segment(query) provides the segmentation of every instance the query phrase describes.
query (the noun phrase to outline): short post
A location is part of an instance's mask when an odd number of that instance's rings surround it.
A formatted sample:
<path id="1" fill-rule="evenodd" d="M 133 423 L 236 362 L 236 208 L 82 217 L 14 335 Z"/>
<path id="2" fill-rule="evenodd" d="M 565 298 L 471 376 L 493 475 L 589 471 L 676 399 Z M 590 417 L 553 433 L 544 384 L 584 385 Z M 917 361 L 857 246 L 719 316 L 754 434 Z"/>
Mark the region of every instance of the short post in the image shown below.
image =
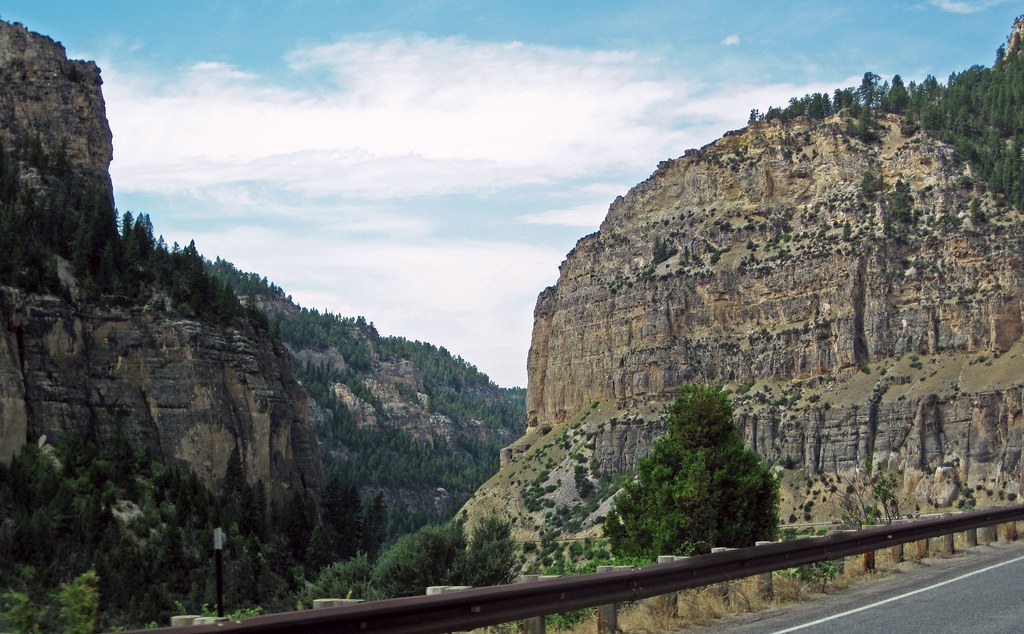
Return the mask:
<path id="1" fill-rule="evenodd" d="M 678 615 L 678 606 L 679 592 L 672 592 L 657 597 L 656 609 L 664 616 L 670 618 L 676 618 Z M 687 557 L 683 556 L 662 555 L 657 558 L 657 563 L 662 564 L 687 559 Z"/>
<path id="2" fill-rule="evenodd" d="M 850 557 L 845 557 L 840 560 L 836 560 L 842 567 L 843 571 L 849 571 L 855 562 L 855 558 L 852 556 Z M 858 532 L 858 529 L 837 529 L 830 532 L 836 535 L 841 534 L 854 533 Z"/>
<path id="3" fill-rule="evenodd" d="M 614 634 L 618 631 L 617 620 L 617 604 L 605 604 L 598 607 L 598 617 L 597 630 L 598 634 Z"/>
<path id="4" fill-rule="evenodd" d="M 928 557 L 928 539 L 917 540 L 917 559 L 920 560 Z"/>
<path id="5" fill-rule="evenodd" d="M 982 528 L 982 537 L 984 545 L 988 546 L 995 540 L 994 533 L 994 526 L 989 525 Z"/>
<path id="6" fill-rule="evenodd" d="M 530 617 L 523 620 L 522 634 L 546 634 L 546 624 L 545 619 L 542 615 L 538 617 Z"/>
<path id="7" fill-rule="evenodd" d="M 546 622 L 544 616 L 537 616 L 524 619 L 521 634 L 546 634 Z M 529 582 L 558 577 L 556 575 L 522 575 L 518 582 Z"/>
<path id="8" fill-rule="evenodd" d="M 900 543 L 895 545 L 891 547 L 890 555 L 894 564 L 898 564 L 904 561 L 904 543 Z"/>
<path id="9" fill-rule="evenodd" d="M 1003 533 L 1004 541 L 1008 543 L 1017 539 L 1016 528 L 1016 522 L 1008 522 L 1003 525 Z"/>
<path id="10" fill-rule="evenodd" d="M 730 584 L 728 580 L 715 584 L 722 599 L 725 604 L 729 604 L 730 600 Z M 734 549 L 727 547 L 713 547 L 710 552 L 714 553 L 725 552 Z"/>
<path id="11" fill-rule="evenodd" d="M 951 557 L 955 553 L 954 540 L 954 533 L 948 533 L 943 536 L 943 544 L 942 551 L 943 557 Z M 943 517 L 946 518 L 950 516 L 950 514 L 944 514 Z"/>
<path id="12" fill-rule="evenodd" d="M 971 548 L 977 547 L 978 543 L 978 533 L 976 528 L 972 528 L 965 532 L 965 537 L 966 547 Z"/>
<path id="13" fill-rule="evenodd" d="M 473 586 L 431 586 L 426 588 L 426 595 L 433 595 L 444 594 L 450 592 L 454 592 L 471 588 Z"/>
<path id="14" fill-rule="evenodd" d="M 772 599 L 774 597 L 773 582 L 773 575 L 771 571 L 758 575 L 757 580 L 757 586 L 759 595 L 762 599 L 767 601 Z M 759 547 L 774 543 L 771 541 L 756 541 L 755 546 Z"/>
<path id="15" fill-rule="evenodd" d="M 213 538 L 213 546 L 215 551 L 216 567 L 217 602 L 218 610 L 218 617 L 224 617 L 223 598 L 223 554 L 224 534 L 222 528 L 219 527 L 214 529 Z"/>
<path id="16" fill-rule="evenodd" d="M 868 551 L 863 553 L 861 569 L 863 573 L 874 573 L 876 566 L 876 551 Z M 862 530 L 871 528 L 871 525 L 865 525 L 860 526 Z"/>
<path id="17" fill-rule="evenodd" d="M 614 634 L 618 631 L 617 620 L 617 603 L 599 605 L 597 611 L 598 619 L 597 630 L 598 634 Z M 598 566 L 596 570 L 599 573 L 617 570 L 627 570 L 631 568 L 630 566 Z"/>

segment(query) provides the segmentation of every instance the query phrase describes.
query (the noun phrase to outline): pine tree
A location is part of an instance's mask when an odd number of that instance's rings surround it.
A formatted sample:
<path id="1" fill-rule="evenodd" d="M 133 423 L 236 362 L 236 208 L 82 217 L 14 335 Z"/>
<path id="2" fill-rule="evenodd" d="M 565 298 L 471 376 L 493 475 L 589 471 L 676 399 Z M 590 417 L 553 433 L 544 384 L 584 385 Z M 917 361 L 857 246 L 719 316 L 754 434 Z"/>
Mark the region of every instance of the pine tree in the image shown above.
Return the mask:
<path id="1" fill-rule="evenodd" d="M 618 555 L 652 557 L 662 554 L 688 554 L 714 546 L 748 546 L 761 539 L 771 539 L 775 534 L 779 500 L 778 483 L 763 459 L 744 445 L 735 428 L 732 418 L 732 407 L 724 393 L 714 387 L 687 385 L 682 387 L 670 411 L 670 432 L 655 443 L 649 456 L 638 464 L 636 477 L 615 500 L 615 506 L 606 519 L 603 531 Z"/>

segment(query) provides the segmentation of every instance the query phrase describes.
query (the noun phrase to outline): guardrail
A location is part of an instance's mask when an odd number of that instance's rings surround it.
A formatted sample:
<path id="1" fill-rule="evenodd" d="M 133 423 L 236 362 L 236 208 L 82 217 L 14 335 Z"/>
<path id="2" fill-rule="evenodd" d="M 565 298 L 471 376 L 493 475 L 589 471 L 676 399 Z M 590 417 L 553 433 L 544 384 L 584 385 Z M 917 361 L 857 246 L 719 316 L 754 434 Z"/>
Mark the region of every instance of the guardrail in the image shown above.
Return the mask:
<path id="1" fill-rule="evenodd" d="M 879 526 L 857 531 L 840 531 L 827 536 L 772 543 L 635 568 L 501 586 L 468 589 L 445 594 L 374 601 L 347 606 L 266 615 L 233 622 L 139 631 L 197 634 L 220 632 L 257 633 L 299 632 L 314 633 L 374 632 L 403 633 L 436 633 L 477 628 L 579 609 L 642 599 L 807 564 L 867 553 L 893 546 L 994 525 L 1024 520 L 1024 505 L 897 525 Z"/>

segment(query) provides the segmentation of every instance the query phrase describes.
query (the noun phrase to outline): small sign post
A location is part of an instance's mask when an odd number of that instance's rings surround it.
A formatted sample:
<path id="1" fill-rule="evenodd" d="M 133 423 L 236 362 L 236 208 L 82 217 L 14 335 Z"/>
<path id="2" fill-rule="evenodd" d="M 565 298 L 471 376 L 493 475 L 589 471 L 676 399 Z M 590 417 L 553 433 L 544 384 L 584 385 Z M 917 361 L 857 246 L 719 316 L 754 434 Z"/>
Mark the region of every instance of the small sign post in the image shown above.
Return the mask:
<path id="1" fill-rule="evenodd" d="M 213 544 L 215 552 L 216 564 L 218 617 L 224 617 L 223 602 L 223 554 L 224 534 L 222 528 L 214 528 L 213 539 Z"/>

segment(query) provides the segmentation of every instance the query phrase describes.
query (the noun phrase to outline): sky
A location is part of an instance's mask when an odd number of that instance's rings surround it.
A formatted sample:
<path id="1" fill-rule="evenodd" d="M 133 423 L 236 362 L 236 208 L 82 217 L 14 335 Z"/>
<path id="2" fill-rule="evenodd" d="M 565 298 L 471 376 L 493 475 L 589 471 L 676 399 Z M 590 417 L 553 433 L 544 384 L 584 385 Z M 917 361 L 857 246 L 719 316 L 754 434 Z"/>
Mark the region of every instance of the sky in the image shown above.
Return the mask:
<path id="1" fill-rule="evenodd" d="M 1023 5 L 1003 0 L 630 1 L 338 0 L 177 0 L 170 2 L 91 0 L 11 0 L 0 3 L 0 16 L 64 43 L 71 58 L 97 61 L 115 146 L 111 173 L 119 212 L 148 213 L 167 244 L 194 241 L 200 252 L 265 276 L 306 307 L 351 317 L 362 315 L 382 333 L 444 346 L 505 386 L 527 386 L 526 362 L 536 295 L 557 280 L 559 266 L 578 239 L 597 230 L 611 202 L 652 173 L 659 163 L 744 126 L 751 110 L 786 104 L 791 97 L 858 84 L 865 71 L 917 80 L 991 63 Z"/>

